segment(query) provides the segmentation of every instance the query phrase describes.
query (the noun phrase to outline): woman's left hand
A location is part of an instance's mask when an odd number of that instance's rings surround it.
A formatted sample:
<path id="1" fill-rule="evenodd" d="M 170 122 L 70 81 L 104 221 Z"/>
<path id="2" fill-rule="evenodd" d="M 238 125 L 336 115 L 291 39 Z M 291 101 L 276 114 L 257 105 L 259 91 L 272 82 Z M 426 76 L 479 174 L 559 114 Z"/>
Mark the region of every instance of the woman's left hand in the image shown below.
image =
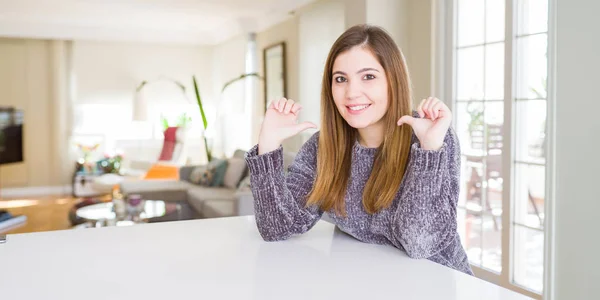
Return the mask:
<path id="1" fill-rule="evenodd" d="M 441 101 L 434 97 L 430 97 L 421 101 L 417 111 L 420 117 L 421 118 L 415 118 L 409 115 L 406 115 L 400 118 L 397 123 L 399 125 L 407 124 L 411 126 L 420 142 L 422 150 L 439 150 L 443 145 L 444 139 L 452 121 L 452 114 L 449 108 Z"/>

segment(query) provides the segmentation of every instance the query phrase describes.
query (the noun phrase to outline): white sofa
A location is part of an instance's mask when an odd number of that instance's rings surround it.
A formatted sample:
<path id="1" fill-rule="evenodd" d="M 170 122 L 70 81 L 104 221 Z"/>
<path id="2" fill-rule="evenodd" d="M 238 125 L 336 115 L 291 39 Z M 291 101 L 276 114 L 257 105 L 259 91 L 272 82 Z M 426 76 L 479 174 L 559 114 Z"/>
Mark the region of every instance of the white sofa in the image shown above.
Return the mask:
<path id="1" fill-rule="evenodd" d="M 145 199 L 150 199 L 161 200 L 180 203 L 191 212 L 187 215 L 191 218 L 208 218 L 232 216 L 250 215 L 254 215 L 254 204 L 251 191 L 247 189 L 221 187 L 211 187 L 198 185 L 194 184 L 189 181 L 190 175 L 196 166 L 186 166 L 179 169 L 180 180 L 147 180 L 127 182 L 123 182 L 120 186 L 122 193 L 126 194 L 139 194 Z M 295 153 L 284 153 L 284 164 L 286 169 L 295 157 Z M 241 150 L 237 150 L 232 157 L 244 158 L 245 151 Z M 247 166 L 241 179 L 236 186 L 248 176 Z"/>

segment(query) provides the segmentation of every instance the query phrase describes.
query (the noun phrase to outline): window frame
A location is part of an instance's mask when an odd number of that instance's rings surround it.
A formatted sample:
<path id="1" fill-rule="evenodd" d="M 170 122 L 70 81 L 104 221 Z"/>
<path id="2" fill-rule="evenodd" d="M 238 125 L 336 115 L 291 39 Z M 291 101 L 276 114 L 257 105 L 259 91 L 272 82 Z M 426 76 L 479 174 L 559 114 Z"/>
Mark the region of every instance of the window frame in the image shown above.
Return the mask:
<path id="1" fill-rule="evenodd" d="M 555 22 L 556 0 L 548 0 L 548 23 L 547 34 L 548 40 L 547 91 L 546 100 L 547 106 L 546 129 L 545 195 L 544 204 L 545 223 L 544 230 L 544 258 L 543 293 L 540 294 L 513 282 L 512 262 L 514 258 L 513 248 L 514 226 L 513 200 L 515 187 L 514 182 L 515 169 L 512 164 L 516 157 L 516 149 L 514 143 L 516 101 L 514 101 L 515 91 L 515 78 L 516 60 L 514 56 L 516 49 L 516 18 L 517 0 L 505 0 L 505 65 L 504 80 L 510 84 L 504 84 L 504 117 L 505 137 L 502 168 L 507 171 L 504 175 L 503 189 L 502 236 L 502 270 L 500 274 L 494 272 L 476 265 L 472 265 L 473 273 L 478 277 L 506 288 L 536 299 L 554 299 L 553 285 L 555 274 L 553 266 L 554 257 L 555 207 L 555 122 L 556 118 L 555 109 Z M 457 43 L 457 22 L 458 0 L 434 0 L 432 8 L 433 41 L 432 58 L 433 62 L 432 87 L 434 94 L 442 96 L 445 102 L 454 113 L 456 107 L 455 94 L 456 80 L 457 52 L 454 47 Z M 456 128 L 456 117 L 452 125 Z"/>

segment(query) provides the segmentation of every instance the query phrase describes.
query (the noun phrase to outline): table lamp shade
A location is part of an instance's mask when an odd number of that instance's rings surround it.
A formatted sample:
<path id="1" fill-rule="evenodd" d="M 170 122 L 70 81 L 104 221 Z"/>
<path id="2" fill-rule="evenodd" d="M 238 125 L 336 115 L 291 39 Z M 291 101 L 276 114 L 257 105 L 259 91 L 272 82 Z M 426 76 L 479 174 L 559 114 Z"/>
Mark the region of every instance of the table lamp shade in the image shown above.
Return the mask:
<path id="1" fill-rule="evenodd" d="M 133 116 L 133 121 L 147 121 L 147 104 L 146 100 L 144 96 L 144 90 L 140 90 L 136 92 L 134 96 L 133 111 L 132 118 Z"/>

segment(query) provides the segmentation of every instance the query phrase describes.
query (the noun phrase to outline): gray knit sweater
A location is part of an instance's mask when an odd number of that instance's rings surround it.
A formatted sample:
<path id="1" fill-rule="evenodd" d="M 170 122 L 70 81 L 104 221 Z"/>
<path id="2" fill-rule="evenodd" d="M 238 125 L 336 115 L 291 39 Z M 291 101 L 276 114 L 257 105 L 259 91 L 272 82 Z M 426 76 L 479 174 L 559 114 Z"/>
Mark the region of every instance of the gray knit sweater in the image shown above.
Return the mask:
<path id="1" fill-rule="evenodd" d="M 459 195 L 460 159 L 459 141 L 451 127 L 445 138 L 442 148 L 437 151 L 429 151 L 421 149 L 417 137 L 413 134 L 408 167 L 393 203 L 390 207 L 372 215 L 366 212 L 362 204 L 363 189 L 371 173 L 373 162 L 377 149 L 365 147 L 356 142 L 353 148 L 352 166 L 345 199 L 346 217 L 339 216 L 332 211 L 327 212 L 338 228 L 363 242 L 391 245 L 403 250 L 412 258 L 425 258 L 468 274 L 473 274 L 465 251 L 461 244 L 457 231 L 456 208 Z M 305 207 L 307 196 L 313 185 L 316 174 L 316 164 L 319 133 L 316 133 L 302 146 L 293 163 L 289 166 L 287 175 L 284 171 L 283 154 L 282 147 L 274 151 L 258 155 L 258 144 L 245 154 L 251 177 L 251 187 L 255 202 L 255 212 L 258 229 L 262 237 L 267 241 L 283 240 L 311 229 L 324 213 L 316 206 Z"/>

